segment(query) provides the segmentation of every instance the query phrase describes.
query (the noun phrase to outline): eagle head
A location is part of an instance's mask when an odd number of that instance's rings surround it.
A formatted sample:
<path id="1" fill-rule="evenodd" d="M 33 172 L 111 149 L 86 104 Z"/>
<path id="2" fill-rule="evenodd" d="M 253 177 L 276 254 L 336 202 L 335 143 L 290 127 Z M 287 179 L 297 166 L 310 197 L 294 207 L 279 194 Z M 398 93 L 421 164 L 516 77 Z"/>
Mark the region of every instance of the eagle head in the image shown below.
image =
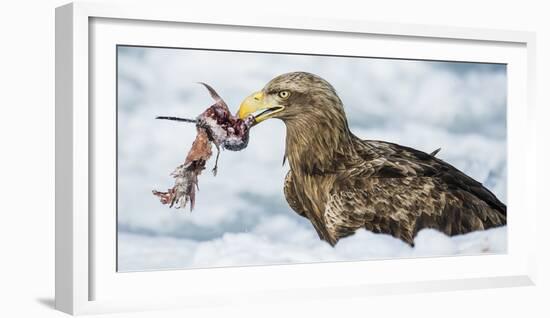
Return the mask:
<path id="1" fill-rule="evenodd" d="M 262 90 L 253 93 L 244 100 L 241 104 L 237 115 L 242 119 L 252 114 L 255 116 L 255 125 L 269 118 L 277 118 L 282 120 L 287 124 L 314 123 L 325 124 L 330 122 L 345 121 L 345 114 L 341 101 L 332 85 L 322 78 L 314 74 L 303 72 L 293 72 L 280 75 L 269 81 Z"/>
<path id="2" fill-rule="evenodd" d="M 287 129 L 285 155 L 288 159 L 292 168 L 302 170 L 306 173 L 312 173 L 332 169 L 338 154 L 345 156 L 355 154 L 351 141 L 352 137 L 348 125 L 342 102 L 331 84 L 319 76 L 305 72 L 293 72 L 280 75 L 268 82 L 263 89 L 246 97 L 240 106 L 238 116 L 242 119 L 254 114 L 255 125 L 270 118 L 280 118 L 285 124 Z"/>

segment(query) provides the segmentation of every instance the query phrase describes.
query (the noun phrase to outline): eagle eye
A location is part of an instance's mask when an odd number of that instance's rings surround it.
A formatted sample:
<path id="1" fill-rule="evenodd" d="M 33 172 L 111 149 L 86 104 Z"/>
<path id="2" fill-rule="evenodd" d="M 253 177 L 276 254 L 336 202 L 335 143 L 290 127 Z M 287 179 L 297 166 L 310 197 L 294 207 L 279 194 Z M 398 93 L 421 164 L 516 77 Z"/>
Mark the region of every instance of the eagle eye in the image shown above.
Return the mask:
<path id="1" fill-rule="evenodd" d="M 283 91 L 278 92 L 278 96 L 282 99 L 286 99 L 290 96 L 290 92 L 285 90 Z"/>

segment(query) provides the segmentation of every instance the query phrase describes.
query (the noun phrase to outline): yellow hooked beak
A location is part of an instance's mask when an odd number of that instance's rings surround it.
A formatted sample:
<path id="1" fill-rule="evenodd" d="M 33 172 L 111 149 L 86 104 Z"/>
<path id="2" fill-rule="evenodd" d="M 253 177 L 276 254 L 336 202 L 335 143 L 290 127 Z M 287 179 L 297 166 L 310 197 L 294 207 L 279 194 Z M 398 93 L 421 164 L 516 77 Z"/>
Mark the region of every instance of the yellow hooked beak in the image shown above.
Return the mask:
<path id="1" fill-rule="evenodd" d="M 269 118 L 273 117 L 273 115 L 283 110 L 286 107 L 279 105 L 273 105 L 270 97 L 261 92 L 256 92 L 247 97 L 241 104 L 238 112 L 238 116 L 241 120 L 252 114 L 259 112 L 257 115 L 254 115 L 255 123 L 259 123 Z"/>

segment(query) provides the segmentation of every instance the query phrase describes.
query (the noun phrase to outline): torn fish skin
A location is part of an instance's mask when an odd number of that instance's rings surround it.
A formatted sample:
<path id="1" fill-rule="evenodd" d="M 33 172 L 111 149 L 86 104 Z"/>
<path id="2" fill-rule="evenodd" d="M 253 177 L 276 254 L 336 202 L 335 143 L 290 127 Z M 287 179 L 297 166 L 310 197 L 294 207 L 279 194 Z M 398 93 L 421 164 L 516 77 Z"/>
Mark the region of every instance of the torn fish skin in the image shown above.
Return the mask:
<path id="1" fill-rule="evenodd" d="M 170 175 L 175 179 L 174 186 L 165 192 L 153 190 L 153 195 L 159 197 L 161 203 L 177 209 L 186 207 L 187 203 L 190 203 L 190 212 L 195 208 L 196 191 L 198 191 L 198 177 L 205 168 L 207 162 L 212 155 L 212 143 L 216 148 L 217 152 L 213 172 L 215 176 L 217 171 L 220 148 L 232 151 L 239 151 L 244 149 L 248 146 L 250 128 L 254 125 L 255 119 L 253 115 L 241 119 L 231 113 L 228 106 L 212 87 L 204 83 L 199 83 L 206 87 L 215 102 L 195 119 L 191 119 L 169 116 L 158 116 L 157 119 L 162 119 L 196 123 L 197 134 L 184 162 L 177 167 Z"/>

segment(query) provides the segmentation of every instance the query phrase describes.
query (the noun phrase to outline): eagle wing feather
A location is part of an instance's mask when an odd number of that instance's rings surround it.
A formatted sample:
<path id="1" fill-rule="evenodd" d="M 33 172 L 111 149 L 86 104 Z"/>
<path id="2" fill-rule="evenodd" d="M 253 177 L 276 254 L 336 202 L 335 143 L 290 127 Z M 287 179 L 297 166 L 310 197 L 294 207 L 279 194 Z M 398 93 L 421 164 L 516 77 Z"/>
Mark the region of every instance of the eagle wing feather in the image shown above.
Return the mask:
<path id="1" fill-rule="evenodd" d="M 332 188 L 330 197 L 326 205 L 324 213 L 327 229 L 331 236 L 330 243 L 335 244 L 340 238 L 351 235 L 359 228 L 365 228 L 376 233 L 388 233 L 413 245 L 414 236 L 421 228 L 435 228 L 449 235 L 454 235 L 506 224 L 506 206 L 481 184 L 447 163 L 423 152 L 395 144 L 377 141 L 364 141 L 362 149 L 364 160 L 342 170 Z"/>

